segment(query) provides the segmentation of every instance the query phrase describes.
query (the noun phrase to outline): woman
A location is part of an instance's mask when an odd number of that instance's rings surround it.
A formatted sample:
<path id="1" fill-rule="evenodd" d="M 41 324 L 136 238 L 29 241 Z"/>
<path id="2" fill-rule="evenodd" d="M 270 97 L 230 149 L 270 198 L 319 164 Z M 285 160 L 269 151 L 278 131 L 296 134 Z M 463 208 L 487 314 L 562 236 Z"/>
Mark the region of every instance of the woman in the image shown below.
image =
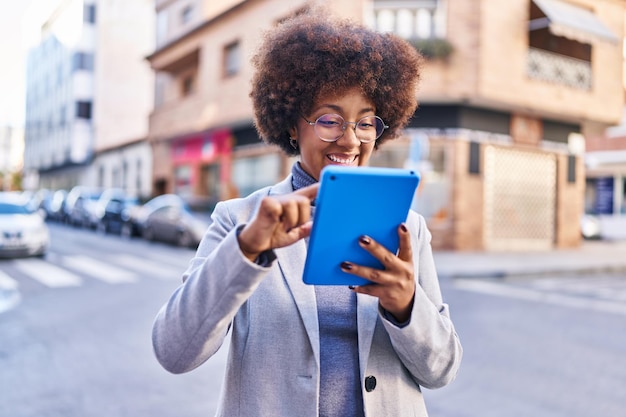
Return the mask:
<path id="1" fill-rule="evenodd" d="M 315 198 L 321 170 L 327 165 L 366 166 L 374 150 L 387 139 L 397 137 L 416 108 L 416 91 L 419 78 L 420 57 L 409 44 L 391 35 L 383 35 L 347 21 L 336 21 L 313 14 L 304 14 L 286 22 L 267 35 L 253 62 L 256 68 L 251 95 L 259 133 L 266 142 L 280 146 L 288 155 L 300 155 L 289 177 L 276 185 L 259 190 L 246 198 L 220 202 L 213 212 L 213 221 L 183 277 L 183 283 L 157 315 L 153 330 L 153 344 L 158 361 L 169 371 L 182 374 L 199 366 L 218 350 L 230 330 L 230 349 L 220 408 L 219 416 L 427 416 L 420 387 L 438 388 L 454 380 L 462 355 L 461 346 L 441 295 L 430 245 L 430 235 L 423 218 L 413 211 L 398 229 L 400 248 L 396 256 L 364 235 L 359 244 L 383 262 L 384 270 L 377 271 L 345 262 L 344 272 L 367 278 L 376 284 L 352 288 L 304 285 L 302 275 L 311 225 L 311 201 Z"/>

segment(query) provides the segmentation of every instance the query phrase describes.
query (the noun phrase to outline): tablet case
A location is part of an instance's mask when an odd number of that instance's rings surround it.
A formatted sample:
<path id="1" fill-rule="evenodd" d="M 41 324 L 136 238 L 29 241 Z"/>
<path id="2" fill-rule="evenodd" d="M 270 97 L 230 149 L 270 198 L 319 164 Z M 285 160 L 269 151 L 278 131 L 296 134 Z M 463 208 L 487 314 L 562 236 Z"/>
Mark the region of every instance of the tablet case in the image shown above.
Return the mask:
<path id="1" fill-rule="evenodd" d="M 398 226 L 406 220 L 419 180 L 419 175 L 416 171 L 403 169 L 374 167 L 351 167 L 327 166 L 322 172 L 318 194 L 316 199 L 312 230 L 309 240 L 308 252 L 304 269 L 303 280 L 306 284 L 321 285 L 364 285 L 372 282 L 365 279 L 342 271 L 340 265 L 344 260 L 360 265 L 382 269 L 382 264 L 358 244 L 358 238 L 362 235 L 368 235 L 394 253 L 398 250 Z"/>

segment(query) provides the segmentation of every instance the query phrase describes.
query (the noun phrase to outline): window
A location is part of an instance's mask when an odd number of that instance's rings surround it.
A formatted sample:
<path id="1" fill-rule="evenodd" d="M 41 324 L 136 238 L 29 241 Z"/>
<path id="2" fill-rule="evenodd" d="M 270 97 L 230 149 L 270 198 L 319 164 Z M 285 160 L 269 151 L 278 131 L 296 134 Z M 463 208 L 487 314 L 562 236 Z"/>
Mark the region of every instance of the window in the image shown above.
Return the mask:
<path id="1" fill-rule="evenodd" d="M 168 28 L 168 15 L 167 10 L 162 10 L 157 13 L 156 20 L 156 40 L 157 46 L 161 46 L 167 40 Z"/>
<path id="2" fill-rule="evenodd" d="M 280 154 L 271 154 L 234 159 L 232 165 L 232 179 L 241 196 L 247 196 L 255 190 L 267 185 L 273 184 L 280 176 Z"/>
<path id="3" fill-rule="evenodd" d="M 139 158 L 136 162 L 136 177 L 135 175 L 136 181 L 136 185 L 137 195 L 140 195 L 142 191 L 142 181 L 141 183 L 142 175 L 142 162 Z"/>
<path id="4" fill-rule="evenodd" d="M 65 105 L 61 105 L 59 109 L 59 125 L 61 128 L 65 127 L 66 119 L 66 107 Z"/>
<path id="5" fill-rule="evenodd" d="M 188 74 L 182 77 L 181 85 L 182 95 L 184 97 L 189 95 L 194 92 L 195 88 L 195 75 L 193 74 Z"/>
<path id="6" fill-rule="evenodd" d="M 92 23 L 92 24 L 96 22 L 96 10 L 95 5 L 91 4 L 92 5 L 84 5 L 83 20 L 86 23 Z"/>
<path id="7" fill-rule="evenodd" d="M 184 7 L 181 12 L 181 24 L 185 24 L 190 22 L 192 20 L 193 14 L 193 8 L 191 5 L 187 5 L 189 6 Z"/>
<path id="8" fill-rule="evenodd" d="M 86 119 L 91 119 L 92 111 L 92 103 L 89 101 L 77 101 L 76 104 L 76 116 L 77 118 Z"/>
<path id="9" fill-rule="evenodd" d="M 75 52 L 72 58 L 72 71 L 82 70 L 93 71 L 93 62 L 94 64 L 93 54 L 84 52 Z"/>
<path id="10" fill-rule="evenodd" d="M 241 50 L 239 41 L 235 41 L 224 48 L 224 76 L 227 77 L 234 76 L 239 72 L 241 63 Z"/>

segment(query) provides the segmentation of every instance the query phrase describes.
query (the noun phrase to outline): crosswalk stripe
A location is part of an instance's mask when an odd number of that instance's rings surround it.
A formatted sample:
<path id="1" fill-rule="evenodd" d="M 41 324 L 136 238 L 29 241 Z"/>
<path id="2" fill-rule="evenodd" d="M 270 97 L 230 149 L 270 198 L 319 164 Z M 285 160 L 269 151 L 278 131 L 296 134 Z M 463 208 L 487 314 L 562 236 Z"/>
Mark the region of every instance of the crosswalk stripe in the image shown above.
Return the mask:
<path id="1" fill-rule="evenodd" d="M 146 276 L 153 276 L 159 279 L 166 280 L 171 280 L 173 281 L 178 280 L 182 282 L 181 278 L 184 271 L 185 270 L 157 263 L 153 261 L 130 255 L 117 255 L 115 258 L 115 263 L 133 270 L 140 272 Z"/>
<path id="2" fill-rule="evenodd" d="M 3 313 L 13 308 L 19 304 L 21 300 L 21 295 L 18 289 L 18 282 L 7 274 L 0 270 L 0 313 Z"/>
<path id="3" fill-rule="evenodd" d="M 16 267 L 22 272 L 44 285 L 51 287 L 69 287 L 81 285 L 82 279 L 77 275 L 60 267 L 39 259 L 24 259 L 13 261 Z"/>
<path id="4" fill-rule="evenodd" d="M 137 276 L 133 273 L 123 269 L 115 267 L 111 265 L 93 258 L 81 255 L 77 255 L 75 256 L 64 256 L 62 262 L 64 265 L 77 270 L 85 274 L 96 278 L 111 284 L 128 283 L 137 282 Z"/>
<path id="5" fill-rule="evenodd" d="M 18 287 L 18 282 L 10 276 L 4 272 L 0 270 L 0 291 L 3 290 L 16 290 Z"/>

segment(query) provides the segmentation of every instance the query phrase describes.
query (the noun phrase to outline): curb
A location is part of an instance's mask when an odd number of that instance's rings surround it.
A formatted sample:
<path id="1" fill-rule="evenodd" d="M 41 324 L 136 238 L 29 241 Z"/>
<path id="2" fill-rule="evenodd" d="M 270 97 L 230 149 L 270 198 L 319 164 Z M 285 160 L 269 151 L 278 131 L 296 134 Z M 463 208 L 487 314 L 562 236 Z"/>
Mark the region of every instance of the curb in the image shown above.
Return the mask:
<path id="1" fill-rule="evenodd" d="M 605 265 L 607 266 L 573 268 L 569 269 L 558 268 L 526 271 L 498 270 L 491 270 L 467 272 L 438 272 L 439 277 L 445 279 L 495 279 L 518 278 L 526 278 L 552 276 L 590 275 L 613 274 L 626 274 L 626 265 Z"/>

